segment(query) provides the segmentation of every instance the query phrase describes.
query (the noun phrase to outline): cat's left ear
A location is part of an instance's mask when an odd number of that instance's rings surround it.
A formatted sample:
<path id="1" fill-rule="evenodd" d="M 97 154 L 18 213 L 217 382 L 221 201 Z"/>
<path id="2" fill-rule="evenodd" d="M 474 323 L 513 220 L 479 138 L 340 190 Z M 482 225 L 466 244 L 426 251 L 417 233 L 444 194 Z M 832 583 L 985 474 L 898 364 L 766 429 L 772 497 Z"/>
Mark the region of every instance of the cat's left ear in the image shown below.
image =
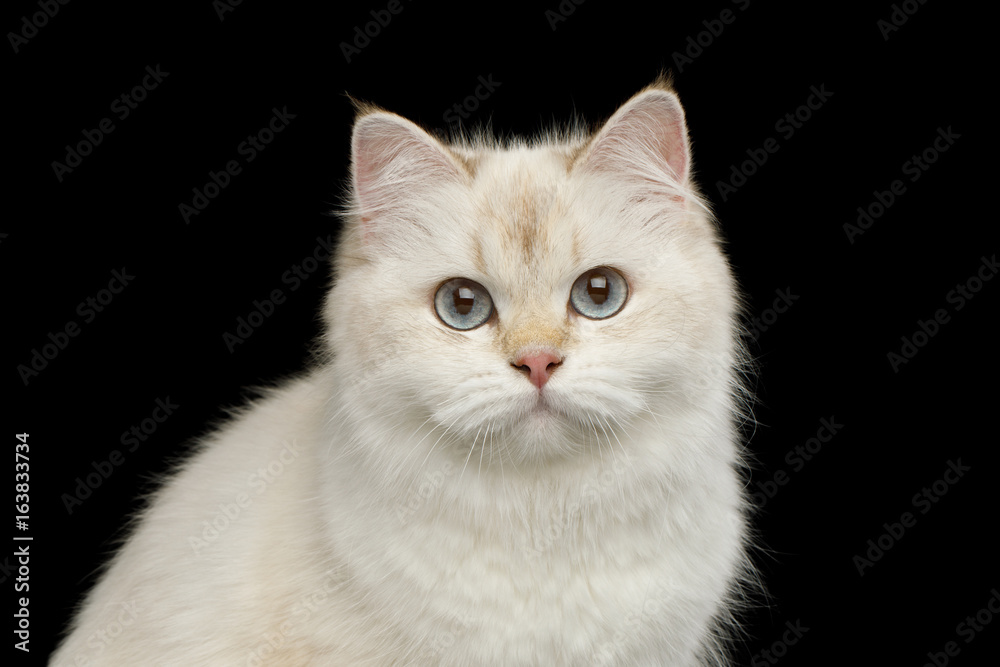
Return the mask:
<path id="1" fill-rule="evenodd" d="M 575 164 L 575 168 L 622 173 L 643 173 L 650 167 L 683 185 L 687 184 L 691 165 L 690 150 L 684 112 L 677 95 L 667 84 L 659 82 L 637 94 L 627 102 L 607 121 Z"/>

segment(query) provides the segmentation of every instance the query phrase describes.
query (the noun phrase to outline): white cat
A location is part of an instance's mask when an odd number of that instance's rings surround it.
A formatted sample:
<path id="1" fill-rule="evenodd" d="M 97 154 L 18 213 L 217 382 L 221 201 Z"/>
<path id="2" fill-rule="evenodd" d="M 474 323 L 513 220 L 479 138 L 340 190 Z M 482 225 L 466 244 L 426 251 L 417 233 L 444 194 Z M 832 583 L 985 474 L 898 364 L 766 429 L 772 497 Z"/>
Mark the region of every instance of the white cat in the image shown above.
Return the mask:
<path id="1" fill-rule="evenodd" d="M 325 309 L 325 356 L 313 371 L 258 400 L 207 440 L 153 498 L 133 533 L 85 602 L 52 665 L 629 665 L 723 664 L 732 611 L 747 575 L 745 501 L 739 474 L 742 350 L 737 332 L 738 297 L 711 218 L 691 179 L 691 160 L 683 109 L 668 83 L 660 80 L 631 99 L 595 134 L 575 131 L 501 145 L 483 136 L 446 145 L 402 117 L 364 106 L 353 129 L 351 201 Z"/>

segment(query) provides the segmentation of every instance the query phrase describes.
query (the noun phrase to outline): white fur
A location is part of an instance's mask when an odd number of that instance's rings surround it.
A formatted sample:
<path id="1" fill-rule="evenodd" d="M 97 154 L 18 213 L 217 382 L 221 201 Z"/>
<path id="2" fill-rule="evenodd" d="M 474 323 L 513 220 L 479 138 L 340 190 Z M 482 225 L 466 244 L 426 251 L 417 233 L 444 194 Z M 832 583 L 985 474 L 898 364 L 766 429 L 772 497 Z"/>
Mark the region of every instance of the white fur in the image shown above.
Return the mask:
<path id="1" fill-rule="evenodd" d="M 674 94 L 661 83 L 635 96 L 593 137 L 579 133 L 498 147 L 481 138 L 447 147 L 400 117 L 376 110 L 361 116 L 355 128 L 353 202 L 326 308 L 328 356 L 315 370 L 260 399 L 208 440 L 155 496 L 133 534 L 87 600 L 52 665 L 690 665 L 724 661 L 724 641 L 745 566 L 745 505 L 738 474 L 741 351 L 736 336 L 737 297 L 710 218 L 689 179 L 690 161 L 682 110 Z M 475 280 L 490 290 L 497 319 L 471 332 L 452 331 L 437 319 L 431 299 L 438 285 L 454 276 Z M 629 279 L 630 298 L 620 313 L 604 321 L 587 320 L 566 307 L 571 285 L 581 273 L 596 266 L 613 266 Z M 518 350 L 555 345 L 564 358 L 541 393 L 511 364 Z"/>

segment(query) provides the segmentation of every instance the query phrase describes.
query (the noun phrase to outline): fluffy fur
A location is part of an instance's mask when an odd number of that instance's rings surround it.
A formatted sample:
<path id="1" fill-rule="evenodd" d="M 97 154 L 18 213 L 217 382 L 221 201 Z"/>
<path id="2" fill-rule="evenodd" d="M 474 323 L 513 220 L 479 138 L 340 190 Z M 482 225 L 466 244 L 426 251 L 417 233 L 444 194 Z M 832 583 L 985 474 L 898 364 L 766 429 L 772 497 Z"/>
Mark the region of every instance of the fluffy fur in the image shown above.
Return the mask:
<path id="1" fill-rule="evenodd" d="M 746 509 L 739 472 L 742 355 L 737 330 L 738 298 L 709 213 L 694 187 L 685 118 L 676 94 L 662 80 L 636 95 L 594 134 L 578 131 L 501 144 L 483 136 L 444 144 L 399 115 L 362 107 L 353 132 L 351 200 L 325 312 L 324 356 L 316 369 L 252 404 L 213 436 L 165 483 L 82 608 L 52 665 L 685 665 L 725 663 L 725 639 L 746 573 Z M 477 329 L 456 332 L 437 319 L 432 299 L 439 285 L 455 276 L 477 281 L 493 296 L 494 318 Z M 588 320 L 568 306 L 571 285 L 583 272 L 598 266 L 614 267 L 628 280 L 629 299 L 617 316 Z M 553 350 L 563 359 L 540 390 L 514 365 L 526 350 Z"/>

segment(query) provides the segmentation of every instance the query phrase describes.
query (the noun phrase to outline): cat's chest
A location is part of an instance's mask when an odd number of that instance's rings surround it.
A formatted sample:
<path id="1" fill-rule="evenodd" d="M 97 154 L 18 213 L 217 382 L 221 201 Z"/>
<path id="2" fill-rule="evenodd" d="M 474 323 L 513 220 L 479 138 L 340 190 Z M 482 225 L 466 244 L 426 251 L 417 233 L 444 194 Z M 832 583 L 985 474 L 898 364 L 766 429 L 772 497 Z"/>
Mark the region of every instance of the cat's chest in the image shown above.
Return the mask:
<path id="1" fill-rule="evenodd" d="M 657 658 L 671 653 L 670 644 L 689 646 L 689 634 L 715 612 L 713 596 L 724 592 L 726 564 L 732 557 L 738 537 L 726 538 L 730 509 L 688 485 L 675 484 L 670 490 L 650 479 L 629 476 L 638 466 L 576 476 L 584 481 L 577 485 L 537 484 L 519 493 L 515 485 L 486 489 L 461 478 L 460 471 L 413 486 L 417 493 L 388 494 L 362 475 L 340 475 L 330 490 L 343 492 L 344 502 L 330 503 L 331 551 L 346 556 L 344 585 L 337 590 L 344 615 L 316 633 L 322 636 L 368 636 L 372 631 L 382 638 L 373 651 L 392 646 L 393 659 L 382 664 L 614 665 L 687 664 L 686 654 L 666 664 Z M 344 618 L 352 630 L 344 632 Z M 362 496 L 366 502 L 348 502 Z"/>
<path id="2" fill-rule="evenodd" d="M 417 653 L 417 664 L 599 664 L 602 651 L 626 656 L 662 623 L 662 606 L 670 600 L 672 575 L 670 564 L 656 544 L 658 536 L 636 526 L 585 525 L 578 520 L 563 524 L 558 520 L 539 525 L 507 526 L 508 530 L 480 535 L 464 526 L 433 524 L 406 532 L 406 537 L 383 549 L 381 558 L 362 568 L 358 599 L 379 600 L 375 607 L 388 611 L 388 621 L 400 635 L 400 646 L 408 656 Z"/>

